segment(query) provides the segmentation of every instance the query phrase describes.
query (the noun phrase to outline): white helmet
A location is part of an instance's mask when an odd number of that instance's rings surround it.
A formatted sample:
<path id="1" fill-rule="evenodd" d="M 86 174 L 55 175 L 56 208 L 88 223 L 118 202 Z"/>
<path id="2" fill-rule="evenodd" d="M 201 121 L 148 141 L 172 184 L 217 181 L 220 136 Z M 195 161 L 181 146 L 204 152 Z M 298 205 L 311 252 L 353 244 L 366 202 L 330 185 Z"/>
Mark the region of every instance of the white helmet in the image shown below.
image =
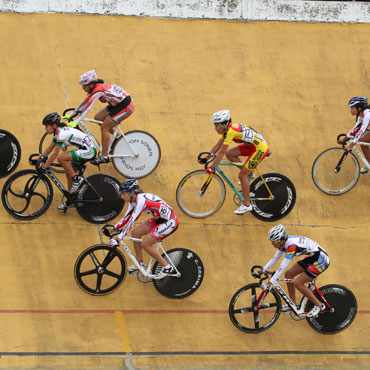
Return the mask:
<path id="1" fill-rule="evenodd" d="M 222 110 L 214 113 L 212 117 L 212 122 L 217 124 L 221 124 L 228 123 L 231 119 L 229 110 Z"/>
<path id="2" fill-rule="evenodd" d="M 83 86 L 90 84 L 92 82 L 98 81 L 97 75 L 95 71 L 96 70 L 91 70 L 87 72 L 80 76 L 79 84 Z"/>
<path id="3" fill-rule="evenodd" d="M 268 239 L 271 241 L 278 241 L 284 239 L 286 239 L 287 235 L 286 228 L 281 224 L 278 225 L 269 230 L 268 235 Z"/>

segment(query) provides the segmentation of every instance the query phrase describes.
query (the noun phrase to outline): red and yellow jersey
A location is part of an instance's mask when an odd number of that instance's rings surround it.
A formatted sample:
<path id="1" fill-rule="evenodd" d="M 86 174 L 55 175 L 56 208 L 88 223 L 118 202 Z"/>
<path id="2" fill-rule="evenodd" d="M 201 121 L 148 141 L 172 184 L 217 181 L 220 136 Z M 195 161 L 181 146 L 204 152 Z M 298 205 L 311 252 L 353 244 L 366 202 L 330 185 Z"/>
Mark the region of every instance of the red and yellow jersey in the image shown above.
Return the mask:
<path id="1" fill-rule="evenodd" d="M 129 104 L 131 100 L 130 94 L 122 88 L 118 86 L 110 84 L 101 83 L 97 83 L 93 91 L 87 95 L 85 99 L 77 109 L 82 113 L 93 105 L 97 98 L 103 103 L 107 103 L 112 106 L 115 106 L 123 101 L 125 98 L 130 99 Z"/>
<path id="2" fill-rule="evenodd" d="M 221 135 L 224 145 L 230 145 L 232 141 L 238 143 L 242 143 L 251 144 L 257 147 L 261 142 L 267 144 L 262 135 L 252 128 L 243 124 L 237 124 L 229 123 L 226 133 Z"/>

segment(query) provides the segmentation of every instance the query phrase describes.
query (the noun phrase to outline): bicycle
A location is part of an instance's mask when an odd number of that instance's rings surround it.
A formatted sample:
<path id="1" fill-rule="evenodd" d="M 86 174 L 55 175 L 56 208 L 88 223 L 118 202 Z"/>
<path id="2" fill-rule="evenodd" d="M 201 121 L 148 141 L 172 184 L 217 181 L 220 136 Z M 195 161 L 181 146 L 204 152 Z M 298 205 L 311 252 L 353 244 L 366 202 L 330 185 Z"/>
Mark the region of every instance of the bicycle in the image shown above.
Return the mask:
<path id="1" fill-rule="evenodd" d="M 53 188 L 51 182 L 53 182 L 61 192 L 66 200 L 66 205 L 70 207 L 74 205 L 79 215 L 85 220 L 89 222 L 98 224 L 107 222 L 118 216 L 122 210 L 125 202 L 120 198 L 119 181 L 115 178 L 106 174 L 95 174 L 84 179 L 79 191 L 75 194 L 70 194 L 49 168 L 44 169 L 41 164 L 46 162 L 47 157 L 41 156 L 39 160 L 33 158 L 41 155 L 33 153 L 29 158 L 30 164 L 34 165 L 36 169 L 27 169 L 19 171 L 8 178 L 3 187 L 2 192 L 2 202 L 4 207 L 9 214 L 17 219 L 24 220 L 31 220 L 39 217 L 47 211 L 51 204 L 53 199 Z M 79 169 L 79 176 L 83 176 L 86 166 L 84 163 Z"/>
<path id="2" fill-rule="evenodd" d="M 155 138 L 149 133 L 139 130 L 130 131 L 124 134 L 119 124 L 117 124 L 112 135 L 109 145 L 108 156 L 112 161 L 114 168 L 123 176 L 129 178 L 141 178 L 146 176 L 153 172 L 159 164 L 161 156 L 161 149 L 159 144 Z M 93 103 L 89 110 L 84 113 L 74 121 L 77 125 L 77 128 L 89 135 L 93 141 L 97 149 L 101 152 L 102 148 L 100 144 L 85 124 L 84 121 L 100 125 L 104 122 L 96 120 L 84 118 L 93 105 Z M 45 133 L 42 137 L 39 144 L 39 152 L 42 153 L 44 144 L 47 134 Z M 53 163 L 52 167 L 55 172 L 64 172 L 64 170 L 59 169 Z M 63 111 L 63 116 L 70 111 L 74 111 L 76 108 L 70 108 Z"/>
<path id="3" fill-rule="evenodd" d="M 360 175 L 360 166 L 358 158 L 351 152 L 346 152 L 344 149 L 345 144 L 354 137 L 347 137 L 347 140 L 342 144 L 342 148 L 338 147 L 329 148 L 320 153 L 314 161 L 312 168 L 312 178 L 316 187 L 323 192 L 329 195 L 340 195 L 345 193 L 352 189 L 358 182 Z M 352 148 L 364 164 L 370 168 L 370 165 L 361 151 L 355 146 Z M 356 144 L 370 146 L 370 143 L 363 142 L 359 142 Z M 341 134 L 336 137 L 338 141 L 340 137 L 347 136 L 346 134 Z M 369 173 L 364 174 L 369 176 Z"/>
<path id="4" fill-rule="evenodd" d="M 176 198 L 179 208 L 187 215 L 194 218 L 204 218 L 212 215 L 218 211 L 224 203 L 226 194 L 225 182 L 235 193 L 233 199 L 235 204 L 240 206 L 244 200 L 242 191 L 237 189 L 231 181 L 221 169 L 220 166 L 233 166 L 237 167 L 244 164 L 229 162 L 221 162 L 215 168 L 215 173 L 209 174 L 204 170 L 196 170 L 187 174 L 179 183 L 176 192 Z M 276 173 L 267 173 L 262 175 L 257 167 L 258 176 L 250 185 L 250 200 L 253 207 L 252 214 L 259 219 L 265 221 L 275 221 L 284 217 L 293 209 L 296 199 L 296 191 L 294 185 L 286 176 Z M 198 155 L 198 160 L 202 159 L 204 155 L 211 155 L 211 157 L 205 164 L 205 169 L 216 157 L 213 153 L 207 152 L 203 152 Z"/>
<path id="5" fill-rule="evenodd" d="M 0 159 L 1 157 L 0 166 L 0 178 L 5 177 L 12 173 L 17 167 L 20 161 L 21 157 L 21 148 L 19 143 L 16 137 L 12 134 L 6 130 L 0 129 Z"/>
<path id="6" fill-rule="evenodd" d="M 323 334 L 335 334 L 345 329 L 352 323 L 356 316 L 357 312 L 357 301 L 355 295 L 347 288 L 343 286 L 335 284 L 326 285 L 320 288 L 316 287 L 316 279 L 313 279 L 308 285 L 315 295 L 326 307 L 317 317 L 308 317 L 307 314 L 313 307 L 312 303 L 307 297 L 303 297 L 298 308 L 292 301 L 277 281 L 272 287 L 270 291 L 265 289 L 262 282 L 270 276 L 274 274 L 274 272 L 263 271 L 262 266 L 256 265 L 251 268 L 252 276 L 259 271 L 261 274 L 259 283 L 255 283 L 249 284 L 239 289 L 233 296 L 229 305 L 229 316 L 233 324 L 240 330 L 247 333 L 259 333 L 268 329 L 278 320 L 281 312 L 281 298 L 291 308 L 290 317 L 297 321 L 306 319 L 309 325 L 316 331 Z M 278 281 L 283 282 L 293 283 L 295 279 L 289 279 L 279 278 Z"/>
<path id="7" fill-rule="evenodd" d="M 195 292 L 200 286 L 202 282 L 204 274 L 204 267 L 202 261 L 196 253 L 188 249 L 182 248 L 176 248 L 166 251 L 163 248 L 161 242 L 156 243 L 157 248 L 163 252 L 162 257 L 174 268 L 175 272 L 170 275 L 164 276 L 160 273 L 162 266 L 152 257 L 147 267 L 140 265 L 135 256 L 124 241 L 120 240 L 119 245 L 113 247 L 103 243 L 102 233 L 110 238 L 115 236 L 121 231 L 108 224 L 101 229 L 98 227 L 101 244 L 91 246 L 81 253 L 77 259 L 74 268 L 74 274 L 76 282 L 81 289 L 87 293 L 97 296 L 105 295 L 114 291 L 124 282 L 127 272 L 126 268 L 127 264 L 125 257 L 118 247 L 120 245 L 132 261 L 137 268 L 137 272 L 129 274 L 136 275 L 138 280 L 143 283 L 152 282 L 156 290 L 161 294 L 169 298 L 180 299 L 186 298 Z M 124 240 L 141 242 L 141 239 L 134 238 L 126 236 Z M 114 232 L 111 234 L 108 228 L 113 228 Z"/>

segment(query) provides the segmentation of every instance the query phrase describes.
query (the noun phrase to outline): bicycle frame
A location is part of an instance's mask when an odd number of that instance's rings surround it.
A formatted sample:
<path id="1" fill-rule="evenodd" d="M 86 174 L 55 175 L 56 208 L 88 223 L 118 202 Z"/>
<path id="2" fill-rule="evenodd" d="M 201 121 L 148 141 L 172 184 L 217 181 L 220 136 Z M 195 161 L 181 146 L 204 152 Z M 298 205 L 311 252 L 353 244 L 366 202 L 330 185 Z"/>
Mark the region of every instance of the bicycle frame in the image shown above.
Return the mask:
<path id="1" fill-rule="evenodd" d="M 234 192 L 241 200 L 242 202 L 244 201 L 244 197 L 242 193 L 238 190 L 221 169 L 220 166 L 235 166 L 237 167 L 243 164 L 241 163 L 225 162 L 220 162 L 215 168 L 216 171 L 229 186 Z M 274 196 L 269 188 L 262 175 L 257 166 L 256 168 L 258 174 L 269 193 L 269 197 L 265 198 L 259 198 L 251 197 L 250 199 L 251 201 L 258 200 L 273 200 Z M 203 186 L 201 190 L 201 193 L 205 191 L 212 179 L 214 175 L 210 173 L 210 175 Z M 204 187 L 204 191 L 203 190 Z"/>
<path id="2" fill-rule="evenodd" d="M 298 308 L 293 302 L 288 295 L 284 290 L 278 283 L 278 281 L 283 282 L 290 283 L 294 283 L 294 279 L 279 278 L 272 286 L 278 293 L 281 297 L 289 306 L 296 316 L 304 318 L 306 317 L 307 313 L 303 313 L 303 310 L 308 300 L 307 296 L 304 296 Z M 316 291 L 319 295 L 324 304 L 326 305 L 327 309 L 332 310 L 332 308 L 325 298 L 321 292 L 316 286 L 316 279 L 313 279 L 308 286 L 311 291 Z M 260 294 L 257 300 L 257 305 L 256 310 L 263 306 L 263 302 L 269 291 L 264 289 Z"/>
<path id="3" fill-rule="evenodd" d="M 150 280 L 163 279 L 163 276 L 156 274 L 152 274 L 150 273 L 155 262 L 155 260 L 152 256 L 148 265 L 145 269 L 140 265 L 135 256 L 131 250 L 123 240 L 126 240 L 134 242 L 142 242 L 142 239 L 125 236 L 124 238 L 119 241 L 120 246 L 121 246 L 133 262 L 136 267 L 141 275 L 145 278 Z M 162 253 L 166 256 L 168 261 L 175 270 L 177 274 L 171 274 L 172 277 L 180 277 L 181 274 L 168 256 L 160 242 L 155 243 L 157 250 L 161 250 Z M 101 229 L 98 224 L 98 231 L 100 238 L 101 243 L 104 244 Z"/>
<path id="4" fill-rule="evenodd" d="M 352 148 L 365 165 L 369 168 L 370 168 L 370 164 L 367 160 L 363 153 L 358 149 L 357 145 L 370 146 L 370 143 L 362 142 L 357 142 Z M 340 170 L 345 159 L 348 155 L 348 152 L 343 153 L 343 154 L 336 167 L 334 170 L 335 173 L 338 173 Z M 354 142 L 352 141 L 354 140 L 350 140 L 350 143 Z M 349 137 L 353 139 L 353 136 L 351 136 Z"/>

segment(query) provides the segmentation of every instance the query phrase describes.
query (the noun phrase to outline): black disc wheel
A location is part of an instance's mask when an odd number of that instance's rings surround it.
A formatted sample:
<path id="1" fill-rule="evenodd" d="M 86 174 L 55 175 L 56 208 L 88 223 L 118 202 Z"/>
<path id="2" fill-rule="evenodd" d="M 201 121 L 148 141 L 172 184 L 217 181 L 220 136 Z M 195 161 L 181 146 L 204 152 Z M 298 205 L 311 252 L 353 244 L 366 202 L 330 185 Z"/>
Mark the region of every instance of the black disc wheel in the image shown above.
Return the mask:
<path id="1" fill-rule="evenodd" d="M 12 134 L 6 130 L 0 129 L 0 177 L 6 177 L 14 171 L 18 165 L 21 157 L 21 148 L 19 143 L 16 137 Z"/>
<path id="2" fill-rule="evenodd" d="M 80 254 L 75 263 L 74 272 L 76 282 L 81 289 L 92 295 L 105 295 L 114 291 L 122 284 L 126 276 L 126 261 L 124 256 L 120 250 L 104 244 L 98 244 L 88 248 Z"/>
<path id="3" fill-rule="evenodd" d="M 233 324 L 240 330 L 247 333 L 259 333 L 270 328 L 277 320 L 279 318 L 281 310 L 281 300 L 277 292 L 273 289 L 266 295 L 259 309 L 257 309 L 259 299 L 263 291 L 262 290 L 259 283 L 252 283 L 241 288 L 235 293 L 230 302 L 229 307 L 229 317 Z"/>
<path id="4" fill-rule="evenodd" d="M 21 220 L 31 220 L 39 217 L 45 213 L 52 203 L 53 195 L 53 191 L 52 184 L 46 176 L 40 174 L 35 170 L 30 169 L 17 172 L 10 176 L 5 183 L 2 190 L 2 203 L 7 212 L 14 217 Z"/>
<path id="5" fill-rule="evenodd" d="M 76 210 L 82 218 L 91 223 L 98 224 L 106 223 L 117 217 L 123 209 L 124 203 L 120 196 L 120 182 L 112 176 L 105 174 L 95 174 L 87 178 L 81 188 L 76 198 Z"/>
<path id="6" fill-rule="evenodd" d="M 171 261 L 181 275 L 180 277 L 171 276 L 167 276 L 159 280 L 153 280 L 154 287 L 158 290 L 159 293 L 169 298 L 180 299 L 186 298 L 195 292 L 201 285 L 204 275 L 204 267 L 201 260 L 197 254 L 190 250 L 182 248 L 175 248 L 166 252 L 167 256 L 164 253 L 162 256 L 167 262 Z M 162 268 L 161 265 L 156 262 L 153 267 L 152 274 L 158 274 Z"/>
<path id="7" fill-rule="evenodd" d="M 252 214 L 259 219 L 270 222 L 278 220 L 288 215 L 295 205 L 296 197 L 296 191 L 294 185 L 286 176 L 276 173 L 269 173 L 262 175 L 264 181 L 259 177 L 254 180 L 250 186 L 250 193 L 251 203 L 253 207 Z M 272 194 L 273 199 L 270 198 Z"/>
<path id="8" fill-rule="evenodd" d="M 320 313 L 317 317 L 307 319 L 308 324 L 315 330 L 323 334 L 335 334 L 347 328 L 352 323 L 356 316 L 357 312 L 357 301 L 355 295 L 347 288 L 343 286 L 333 284 L 324 286 L 319 289 L 323 294 L 325 298 L 331 307 L 331 309 L 326 308 L 324 312 Z M 308 313 L 313 307 L 312 302 L 308 301 L 305 310 Z M 321 300 L 317 292 L 314 294 Z"/>

